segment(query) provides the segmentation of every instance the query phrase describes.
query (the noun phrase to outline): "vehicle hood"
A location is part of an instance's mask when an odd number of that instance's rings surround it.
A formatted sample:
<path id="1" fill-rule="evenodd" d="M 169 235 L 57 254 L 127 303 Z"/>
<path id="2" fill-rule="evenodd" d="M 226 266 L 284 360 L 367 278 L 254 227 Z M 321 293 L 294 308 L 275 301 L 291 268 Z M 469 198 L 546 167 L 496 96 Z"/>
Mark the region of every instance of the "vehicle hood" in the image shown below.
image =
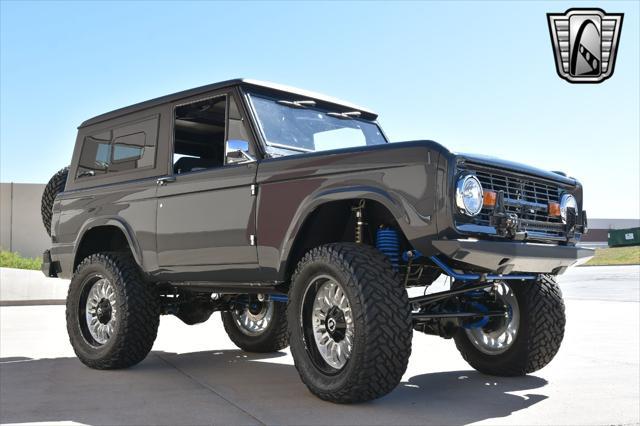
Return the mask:
<path id="1" fill-rule="evenodd" d="M 460 153 L 455 153 L 456 157 L 458 161 L 467 162 L 485 165 L 498 168 L 510 170 L 516 172 L 539 177 L 559 182 L 565 184 L 575 186 L 578 182 L 573 178 L 564 176 L 558 173 L 541 169 L 528 165 L 516 162 L 505 160 L 498 158 L 478 154 Z"/>

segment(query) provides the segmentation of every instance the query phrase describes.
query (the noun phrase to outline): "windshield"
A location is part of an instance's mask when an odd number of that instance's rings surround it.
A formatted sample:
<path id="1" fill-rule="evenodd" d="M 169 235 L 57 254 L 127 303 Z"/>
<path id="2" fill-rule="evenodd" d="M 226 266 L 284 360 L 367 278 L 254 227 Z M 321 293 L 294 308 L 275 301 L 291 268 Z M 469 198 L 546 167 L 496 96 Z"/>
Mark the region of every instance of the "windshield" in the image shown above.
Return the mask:
<path id="1" fill-rule="evenodd" d="M 361 114 L 356 111 L 344 111 L 336 112 L 318 108 L 313 100 L 281 100 L 253 94 L 249 94 L 250 99 L 257 116 L 258 123 L 267 144 L 268 153 L 275 156 L 290 155 L 302 152 L 311 152 L 361 146 L 385 144 L 387 142 L 376 122 L 356 118 Z"/>

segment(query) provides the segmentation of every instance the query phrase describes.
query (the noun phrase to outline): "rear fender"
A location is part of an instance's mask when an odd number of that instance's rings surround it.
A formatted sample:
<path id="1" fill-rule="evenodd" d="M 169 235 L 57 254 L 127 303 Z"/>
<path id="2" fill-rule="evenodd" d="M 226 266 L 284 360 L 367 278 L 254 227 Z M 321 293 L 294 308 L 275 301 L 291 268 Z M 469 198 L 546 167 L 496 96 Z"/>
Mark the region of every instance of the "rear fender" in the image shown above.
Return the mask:
<path id="1" fill-rule="evenodd" d="M 80 259 L 76 259 L 78 253 L 78 249 L 87 233 L 92 230 L 101 227 L 112 226 L 118 228 L 125 236 L 135 262 L 144 270 L 143 257 L 140 246 L 131 227 L 121 217 L 100 217 L 87 220 L 80 230 L 74 244 L 74 251 L 73 255 L 74 261 L 74 265 Z"/>

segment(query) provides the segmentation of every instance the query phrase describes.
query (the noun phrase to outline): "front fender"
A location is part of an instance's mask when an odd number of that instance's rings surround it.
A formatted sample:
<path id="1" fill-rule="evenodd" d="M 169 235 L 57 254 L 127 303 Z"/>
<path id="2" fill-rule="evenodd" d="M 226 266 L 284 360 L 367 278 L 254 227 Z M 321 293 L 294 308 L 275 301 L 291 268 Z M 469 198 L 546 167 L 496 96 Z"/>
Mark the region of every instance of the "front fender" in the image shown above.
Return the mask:
<path id="1" fill-rule="evenodd" d="M 268 279 L 281 280 L 285 278 L 287 263 L 299 234 L 306 220 L 321 205 L 342 200 L 359 199 L 372 200 L 385 207 L 395 219 L 407 239 L 416 249 L 423 250 L 436 233 L 434 213 L 436 202 L 436 167 L 442 147 L 431 141 L 416 141 L 347 149 L 283 157 L 261 161 L 257 171 L 258 196 L 256 222 L 257 226 L 258 258 L 263 276 Z"/>
<path id="2" fill-rule="evenodd" d="M 397 196 L 382 189 L 371 186 L 366 186 L 355 185 L 338 187 L 322 190 L 310 195 L 307 201 L 301 205 L 295 214 L 285 235 L 280 253 L 280 271 L 284 269 L 297 236 L 308 218 L 321 206 L 327 203 L 344 200 L 361 199 L 373 201 L 377 202 L 385 207 L 392 215 L 396 220 L 403 231 L 409 226 L 410 220 L 410 213 L 405 209 L 406 203 L 403 203 Z"/>

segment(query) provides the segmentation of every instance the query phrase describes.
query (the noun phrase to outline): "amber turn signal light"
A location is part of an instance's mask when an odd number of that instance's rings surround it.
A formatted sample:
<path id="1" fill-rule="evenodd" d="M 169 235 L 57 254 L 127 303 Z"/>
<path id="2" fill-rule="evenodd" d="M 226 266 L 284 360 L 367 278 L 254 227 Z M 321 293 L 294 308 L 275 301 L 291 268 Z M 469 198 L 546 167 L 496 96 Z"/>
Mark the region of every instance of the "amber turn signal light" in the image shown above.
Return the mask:
<path id="1" fill-rule="evenodd" d="M 561 215 L 560 204 L 555 202 L 550 202 L 548 205 L 548 212 L 549 216 L 555 217 L 559 217 Z"/>
<path id="2" fill-rule="evenodd" d="M 495 206 L 496 203 L 497 193 L 493 191 L 484 191 L 483 200 L 483 206 L 486 207 L 491 207 Z"/>

